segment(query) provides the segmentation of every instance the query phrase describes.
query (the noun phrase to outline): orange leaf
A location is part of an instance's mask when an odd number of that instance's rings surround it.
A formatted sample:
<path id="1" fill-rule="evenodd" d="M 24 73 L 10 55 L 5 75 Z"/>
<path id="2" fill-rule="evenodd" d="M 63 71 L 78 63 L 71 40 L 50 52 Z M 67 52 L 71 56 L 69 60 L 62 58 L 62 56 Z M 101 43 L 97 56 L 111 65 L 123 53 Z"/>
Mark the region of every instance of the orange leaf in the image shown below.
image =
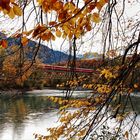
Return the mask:
<path id="1" fill-rule="evenodd" d="M 8 44 L 6 40 L 2 40 L 0 43 L 0 45 L 4 48 L 6 48 Z"/>
<path id="2" fill-rule="evenodd" d="M 58 10 L 62 9 L 63 7 L 63 2 L 59 1 L 58 1 L 54 3 L 53 8 L 53 9 L 57 11 Z"/>
<path id="3" fill-rule="evenodd" d="M 87 24 L 85 27 L 87 31 L 91 31 L 92 28 L 90 24 Z"/>
<path id="4" fill-rule="evenodd" d="M 91 2 L 88 7 L 88 8 L 91 12 L 96 6 L 95 2 Z"/>
<path id="5" fill-rule="evenodd" d="M 59 13 L 58 18 L 59 21 L 61 21 L 65 19 L 66 18 L 66 14 L 67 14 L 64 10 L 64 12 Z"/>
<path id="6" fill-rule="evenodd" d="M 50 40 L 50 37 L 48 33 L 43 33 L 45 34 L 41 35 L 41 38 L 44 42 L 45 40 L 48 41 Z"/>
<path id="7" fill-rule="evenodd" d="M 28 43 L 28 38 L 24 36 L 23 38 L 22 36 L 21 43 L 24 45 L 22 46 L 26 46 Z"/>
<path id="8" fill-rule="evenodd" d="M 89 0 L 84 0 L 85 4 L 89 3 L 91 1 Z"/>
<path id="9" fill-rule="evenodd" d="M 21 11 L 20 7 L 19 7 L 16 5 L 14 5 L 13 8 L 14 13 L 18 16 L 21 16 L 22 15 L 22 11 Z"/>
<path id="10" fill-rule="evenodd" d="M 48 25 L 53 26 L 57 24 L 57 22 L 53 21 L 52 21 L 48 23 L 50 24 Z"/>
<path id="11" fill-rule="evenodd" d="M 105 4 L 108 3 L 108 0 L 100 0 L 100 1 L 96 3 L 96 6 L 99 11 L 100 11 Z"/>
<path id="12" fill-rule="evenodd" d="M 3 10 L 7 10 L 9 13 L 11 8 L 10 5 L 10 0 L 0 0 L 0 6 Z"/>
<path id="13" fill-rule="evenodd" d="M 23 33 L 26 35 L 29 36 L 33 31 L 33 29 L 31 30 Z"/>
<path id="14" fill-rule="evenodd" d="M 100 0 L 99 2 L 103 7 L 107 2 L 108 4 L 108 0 Z"/>
<path id="15" fill-rule="evenodd" d="M 11 8 L 9 13 L 8 14 L 9 17 L 13 19 L 15 16 L 15 14 L 12 8 Z"/>
<path id="16" fill-rule="evenodd" d="M 96 4 L 97 9 L 100 11 L 102 7 L 102 6 L 98 1 Z"/>

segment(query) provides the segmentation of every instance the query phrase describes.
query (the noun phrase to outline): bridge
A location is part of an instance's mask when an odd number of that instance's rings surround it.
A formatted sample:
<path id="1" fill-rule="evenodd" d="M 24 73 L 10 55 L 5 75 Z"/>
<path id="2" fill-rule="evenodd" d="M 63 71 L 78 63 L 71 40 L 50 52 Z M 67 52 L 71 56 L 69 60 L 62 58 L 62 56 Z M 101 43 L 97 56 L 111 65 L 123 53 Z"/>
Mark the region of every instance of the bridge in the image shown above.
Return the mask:
<path id="1" fill-rule="evenodd" d="M 47 72 L 68 72 L 68 73 L 72 71 L 77 72 L 75 73 L 80 73 L 91 74 L 96 72 L 96 71 L 92 69 L 78 68 L 72 69 L 67 67 L 61 66 L 47 65 L 42 65 L 42 68 Z"/>

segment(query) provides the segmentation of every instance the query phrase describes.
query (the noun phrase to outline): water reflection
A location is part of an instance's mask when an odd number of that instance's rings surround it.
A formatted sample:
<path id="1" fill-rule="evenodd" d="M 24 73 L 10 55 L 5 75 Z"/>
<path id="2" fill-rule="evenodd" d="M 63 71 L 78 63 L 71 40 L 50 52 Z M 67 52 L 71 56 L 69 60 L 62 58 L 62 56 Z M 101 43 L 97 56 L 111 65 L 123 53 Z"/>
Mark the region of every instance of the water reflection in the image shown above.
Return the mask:
<path id="1" fill-rule="evenodd" d="M 137 96 L 131 96 L 131 102 L 130 102 L 130 99 L 128 101 L 126 109 L 129 112 L 132 111 L 132 110 L 136 112 L 139 115 L 140 114 L 140 97 L 137 97 Z M 127 100 L 125 96 L 122 98 L 122 101 L 125 103 L 126 101 Z M 132 106 L 134 107 L 132 108 Z M 133 109 L 134 109 L 134 110 Z"/>
<path id="2" fill-rule="evenodd" d="M 2 137 L 1 136 L 0 140 L 16 140 L 20 138 L 22 140 L 27 140 L 25 139 L 23 139 L 23 134 L 25 130 L 28 126 L 28 124 L 32 125 L 39 122 L 44 121 L 40 119 L 47 113 L 49 114 L 51 111 L 59 107 L 55 104 L 48 100 L 47 97 L 43 96 L 42 97 L 38 96 L 37 97 L 33 96 L 25 96 L 21 97 L 15 98 L 1 97 L 0 100 L 0 133 Z M 33 132 L 29 134 L 32 136 Z M 27 139 L 28 140 L 29 140 L 29 136 Z M 44 130 L 46 128 L 45 126 Z M 42 125 L 44 125 L 43 123 Z M 34 122 L 35 121 L 37 122 Z M 12 136 L 9 136 L 10 135 Z"/>

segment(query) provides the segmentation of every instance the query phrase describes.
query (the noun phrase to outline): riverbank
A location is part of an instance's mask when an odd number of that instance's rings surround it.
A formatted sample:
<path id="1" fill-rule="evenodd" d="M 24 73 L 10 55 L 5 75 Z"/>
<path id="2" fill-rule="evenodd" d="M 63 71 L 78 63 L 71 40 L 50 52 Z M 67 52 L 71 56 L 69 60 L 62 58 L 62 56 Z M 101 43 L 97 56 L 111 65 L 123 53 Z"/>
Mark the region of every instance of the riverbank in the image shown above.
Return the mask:
<path id="1" fill-rule="evenodd" d="M 24 90 L 13 89 L 9 89 L 7 90 L 0 90 L 0 96 L 15 96 L 24 95 L 22 94 L 26 91 Z"/>

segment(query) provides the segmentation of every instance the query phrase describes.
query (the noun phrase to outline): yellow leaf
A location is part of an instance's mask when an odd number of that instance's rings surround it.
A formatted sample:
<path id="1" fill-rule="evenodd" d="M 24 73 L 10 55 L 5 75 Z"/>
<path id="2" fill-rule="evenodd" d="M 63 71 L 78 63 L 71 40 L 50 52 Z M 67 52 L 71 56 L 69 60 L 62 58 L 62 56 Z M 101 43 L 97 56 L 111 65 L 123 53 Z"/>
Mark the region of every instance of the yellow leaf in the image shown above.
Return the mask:
<path id="1" fill-rule="evenodd" d="M 14 13 L 18 16 L 21 16 L 22 15 L 22 11 L 21 8 L 16 5 L 14 5 L 13 8 Z"/>
<path id="2" fill-rule="evenodd" d="M 11 3 L 14 3 L 16 1 L 14 0 L 10 0 Z"/>
<path id="3" fill-rule="evenodd" d="M 75 9 L 75 6 L 73 2 L 67 2 L 64 6 L 64 10 L 68 10 L 68 9 L 72 11 L 72 13 Z"/>
<path id="4" fill-rule="evenodd" d="M 99 3 L 102 8 L 107 2 L 107 0 L 100 0 Z"/>
<path id="5" fill-rule="evenodd" d="M 61 37 L 61 33 L 62 34 L 60 30 L 57 29 L 56 31 L 56 35 L 57 37 Z"/>
<path id="6" fill-rule="evenodd" d="M 4 15 L 8 14 L 8 11 L 5 9 L 3 9 L 3 11 Z"/>
<path id="7" fill-rule="evenodd" d="M 79 38 L 81 36 L 81 32 L 79 30 L 74 33 L 74 34 L 76 38 Z"/>
<path id="8" fill-rule="evenodd" d="M 8 14 L 9 17 L 13 19 L 15 16 L 15 14 L 12 8 L 11 8 L 9 13 Z"/>
<path id="9" fill-rule="evenodd" d="M 65 24 L 63 27 L 63 29 L 67 35 L 69 35 L 71 31 Z"/>
<path id="10" fill-rule="evenodd" d="M 86 129 L 82 129 L 84 130 L 79 131 L 78 136 L 80 137 L 84 135 L 86 131 Z"/>
<path id="11" fill-rule="evenodd" d="M 92 20 L 93 22 L 98 23 L 102 20 L 101 19 L 98 13 L 93 13 Z"/>
<path id="12" fill-rule="evenodd" d="M 29 36 L 33 31 L 33 29 L 31 30 L 23 33 L 26 35 Z"/>
<path id="13" fill-rule="evenodd" d="M 72 26 L 76 26 L 75 25 L 77 18 L 71 18 L 73 19 L 69 20 L 69 22 Z"/>
<path id="14" fill-rule="evenodd" d="M 127 130 L 124 135 L 125 135 L 126 139 L 128 139 L 129 134 Z"/>
<path id="15" fill-rule="evenodd" d="M 40 4 L 38 5 L 42 5 L 43 0 L 37 0 L 37 2 Z"/>
<path id="16" fill-rule="evenodd" d="M 25 46 L 28 44 L 28 38 L 24 37 L 22 37 L 21 41 L 24 47 Z"/>
<path id="17" fill-rule="evenodd" d="M 73 35 L 74 34 L 70 32 L 70 34 L 68 36 L 69 39 L 72 39 Z"/>
<path id="18" fill-rule="evenodd" d="M 134 88 L 138 88 L 138 84 L 134 84 Z"/>
<path id="19" fill-rule="evenodd" d="M 67 36 L 65 32 L 64 32 L 62 36 L 64 38 L 68 37 Z"/>
<path id="20" fill-rule="evenodd" d="M 100 98 L 98 97 L 96 97 L 95 100 L 96 103 L 99 103 L 100 102 Z"/>
<path id="21" fill-rule="evenodd" d="M 116 119 L 119 121 L 123 121 L 124 117 L 120 115 L 117 115 Z"/>

